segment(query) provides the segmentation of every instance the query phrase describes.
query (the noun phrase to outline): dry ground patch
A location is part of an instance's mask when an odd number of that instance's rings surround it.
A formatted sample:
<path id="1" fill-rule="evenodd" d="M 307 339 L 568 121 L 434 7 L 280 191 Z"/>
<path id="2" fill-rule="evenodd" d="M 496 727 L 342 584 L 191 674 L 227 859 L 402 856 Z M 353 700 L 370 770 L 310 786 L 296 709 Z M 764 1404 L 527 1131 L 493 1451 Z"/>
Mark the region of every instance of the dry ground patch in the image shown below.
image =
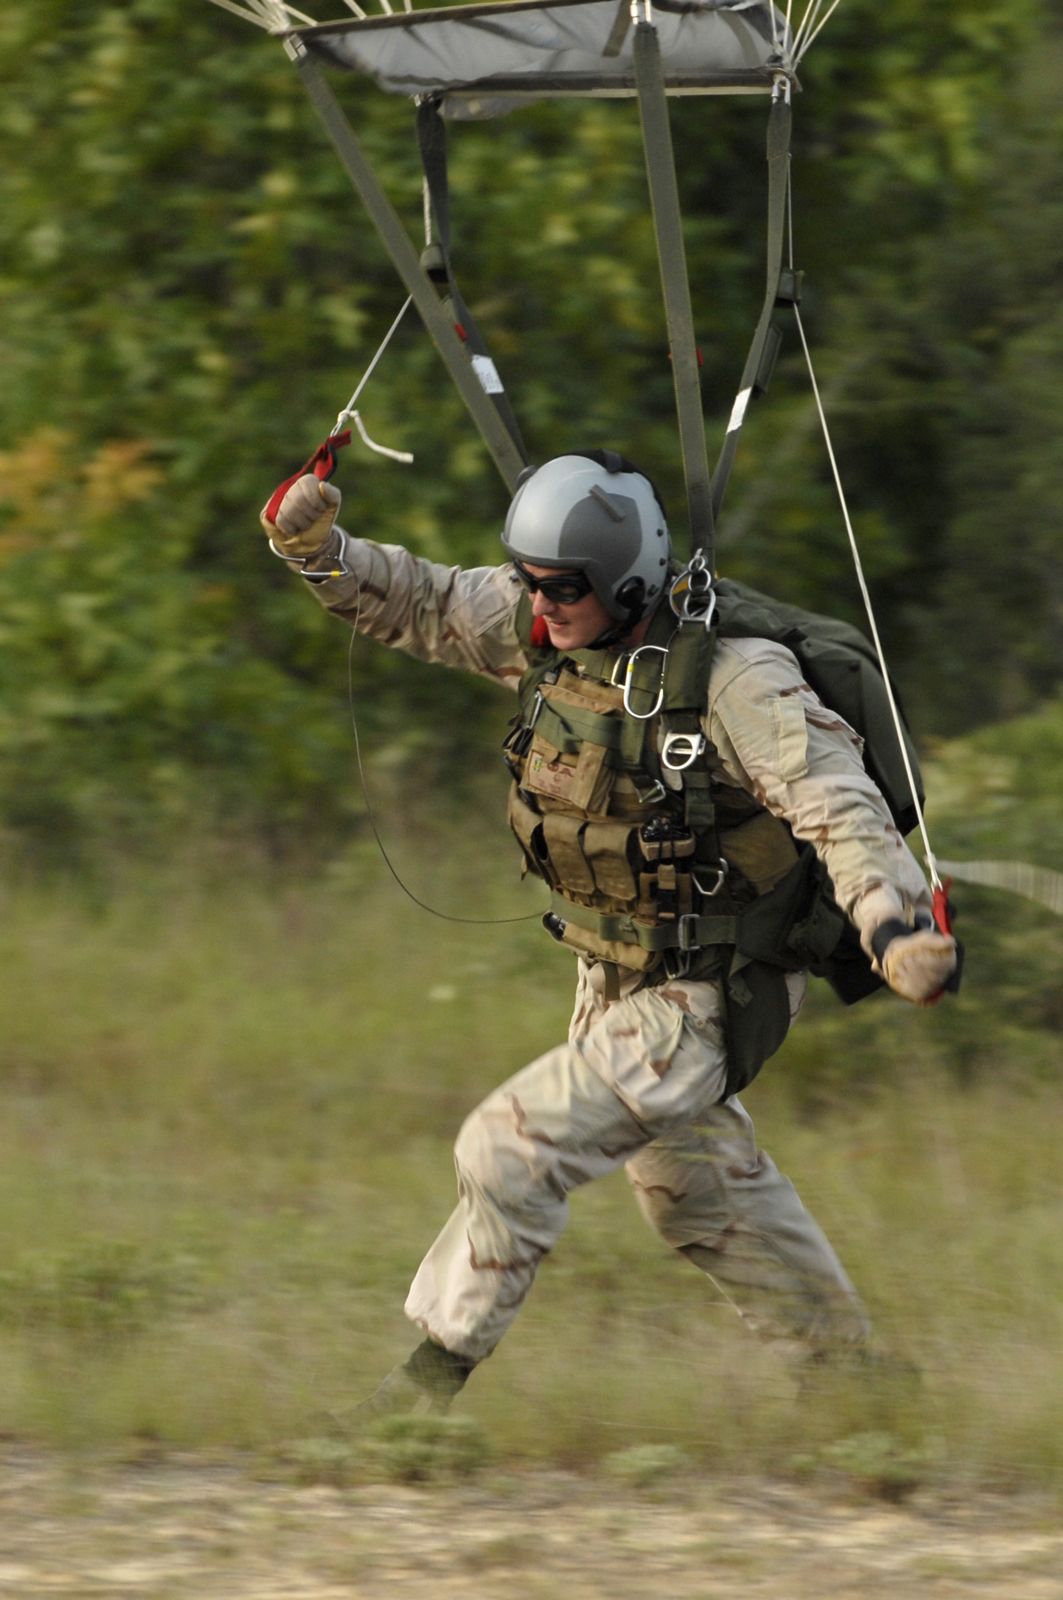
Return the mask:
<path id="1" fill-rule="evenodd" d="M 775 1600 L 872 1600 L 879 1596 L 955 1600 L 1063 1600 L 1063 1532 L 1057 1508 L 1046 1501 L 986 1495 L 918 1498 L 899 1506 L 842 1499 L 758 1479 L 726 1487 L 707 1478 L 643 1494 L 592 1478 L 548 1472 L 521 1473 L 460 1487 L 375 1485 L 345 1488 L 263 1481 L 240 1462 L 188 1457 L 133 1464 L 89 1463 L 11 1447 L 3 1458 L 0 1494 L 0 1595 L 17 1600 L 56 1595 L 80 1600 L 382 1600 L 425 1595 L 474 1596 L 479 1600 L 662 1596 L 707 1600 L 770 1595 Z"/>

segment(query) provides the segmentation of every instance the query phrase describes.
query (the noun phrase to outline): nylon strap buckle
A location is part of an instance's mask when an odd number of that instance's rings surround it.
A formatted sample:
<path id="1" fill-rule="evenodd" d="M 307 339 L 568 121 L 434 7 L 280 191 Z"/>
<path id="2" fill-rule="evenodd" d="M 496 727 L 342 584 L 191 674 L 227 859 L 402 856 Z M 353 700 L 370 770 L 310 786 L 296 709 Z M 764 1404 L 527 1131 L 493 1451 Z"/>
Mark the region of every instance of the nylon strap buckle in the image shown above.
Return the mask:
<path id="1" fill-rule="evenodd" d="M 677 934 L 678 948 L 685 953 L 694 952 L 700 948 L 697 925 L 699 920 L 696 914 L 688 913 L 679 917 L 677 925 Z"/>

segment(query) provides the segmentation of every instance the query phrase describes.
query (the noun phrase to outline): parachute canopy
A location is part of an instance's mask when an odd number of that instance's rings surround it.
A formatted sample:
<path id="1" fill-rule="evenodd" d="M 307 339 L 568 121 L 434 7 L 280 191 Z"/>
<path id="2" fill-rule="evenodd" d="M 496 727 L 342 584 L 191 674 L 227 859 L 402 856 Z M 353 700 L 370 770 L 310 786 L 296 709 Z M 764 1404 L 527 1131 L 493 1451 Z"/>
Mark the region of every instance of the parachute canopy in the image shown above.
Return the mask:
<path id="1" fill-rule="evenodd" d="M 281 40 L 508 488 L 513 491 L 529 458 L 502 380 L 456 282 L 452 260 L 444 121 L 487 118 L 538 100 L 574 96 L 637 97 L 679 428 L 679 440 L 693 545 L 711 561 L 714 527 L 749 400 L 766 387 L 780 337 L 771 320 L 777 305 L 796 305 L 798 278 L 792 267 L 782 274 L 792 99 L 797 66 L 841 0 L 807 0 L 802 20 L 790 29 L 791 0 L 783 13 L 771 0 L 473 0 L 467 4 L 393 11 L 392 0 L 379 0 L 384 14 L 368 16 L 359 0 L 344 0 L 350 15 L 334 21 L 318 21 L 288 0 L 212 0 Z M 696 343 L 668 106 L 668 95 L 758 94 L 770 94 L 767 142 L 768 194 L 768 267 L 765 297 L 714 478 L 709 471 L 701 396 L 701 356 Z M 328 66 L 366 74 L 388 91 L 413 98 L 424 175 L 425 248 L 417 254 L 326 78 Z"/>
<path id="2" fill-rule="evenodd" d="M 631 96 L 637 93 L 630 0 L 490 0 L 486 3 L 343 20 L 282 30 L 332 64 L 371 75 L 383 89 L 402 94 L 439 96 L 442 115 L 455 121 L 491 117 L 539 99 L 569 96 Z M 656 0 L 653 9 L 666 91 L 672 94 L 752 93 L 770 91 L 780 72 L 792 71 L 793 40 L 784 15 L 765 0 Z"/>

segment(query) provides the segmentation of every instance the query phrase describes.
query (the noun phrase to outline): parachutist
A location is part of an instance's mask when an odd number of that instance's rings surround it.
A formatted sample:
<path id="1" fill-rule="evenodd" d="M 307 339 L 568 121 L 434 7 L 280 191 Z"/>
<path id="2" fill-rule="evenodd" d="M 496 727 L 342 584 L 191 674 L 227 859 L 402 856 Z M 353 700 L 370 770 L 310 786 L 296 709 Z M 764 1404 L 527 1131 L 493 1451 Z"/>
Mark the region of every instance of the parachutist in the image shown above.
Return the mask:
<path id="1" fill-rule="evenodd" d="M 335 519 L 340 502 L 308 474 L 289 487 L 263 525 L 272 540 L 307 564 L 313 597 L 364 636 L 433 663 L 469 671 L 519 694 L 521 713 L 505 744 L 512 780 L 508 816 L 528 870 L 548 884 L 552 902 L 543 925 L 577 957 L 576 1001 L 568 1038 L 509 1078 L 466 1118 L 455 1145 L 460 1200 L 414 1277 L 405 1312 L 427 1339 L 367 1403 L 369 1411 L 447 1403 L 505 1334 L 566 1222 L 570 1191 L 622 1166 L 645 1216 L 675 1250 L 713 1278 L 766 1331 L 787 1331 L 820 1357 L 872 1348 L 868 1314 L 835 1252 L 787 1179 L 760 1148 L 739 1096 L 781 1044 L 801 1007 L 809 967 L 828 976 L 853 999 L 884 983 L 920 1005 L 938 996 L 956 969 L 956 942 L 933 928 L 931 892 L 901 833 L 904 796 L 885 795 L 864 763 L 864 746 L 889 777 L 876 722 L 856 729 L 808 684 L 792 617 L 737 585 L 718 583 L 713 626 L 673 613 L 669 529 L 653 483 L 613 451 L 560 456 L 526 477 L 508 509 L 502 564 L 463 572 L 346 534 Z M 334 560 L 347 570 L 338 580 L 314 576 Z"/>

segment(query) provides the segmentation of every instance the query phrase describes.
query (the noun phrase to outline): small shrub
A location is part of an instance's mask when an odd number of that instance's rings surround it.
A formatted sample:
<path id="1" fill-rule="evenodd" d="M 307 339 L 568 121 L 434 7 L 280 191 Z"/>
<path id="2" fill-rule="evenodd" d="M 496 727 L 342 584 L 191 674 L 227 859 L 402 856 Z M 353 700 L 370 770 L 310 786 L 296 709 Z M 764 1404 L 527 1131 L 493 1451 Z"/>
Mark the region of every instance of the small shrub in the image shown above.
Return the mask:
<path id="1" fill-rule="evenodd" d="M 489 1463 L 491 1453 L 487 1439 L 477 1424 L 469 1418 L 402 1415 L 389 1418 L 377 1424 L 363 1449 L 363 1462 L 367 1474 L 390 1482 L 407 1483 L 450 1481 L 475 1475 Z"/>
<path id="2" fill-rule="evenodd" d="M 824 1446 L 818 1457 L 819 1463 L 830 1471 L 842 1474 L 852 1486 L 873 1497 L 895 1502 L 905 1499 L 927 1481 L 934 1464 L 934 1451 L 930 1446 L 906 1444 L 888 1431 L 869 1431 L 854 1434 Z"/>
<path id="3" fill-rule="evenodd" d="M 282 1464 L 284 1476 L 300 1484 L 346 1487 L 355 1482 L 358 1476 L 359 1452 L 356 1444 L 346 1440 L 316 1437 L 297 1441 L 285 1449 Z"/>
<path id="4" fill-rule="evenodd" d="M 635 1446 L 606 1456 L 603 1461 L 603 1469 L 607 1475 L 628 1486 L 641 1488 L 650 1487 L 666 1479 L 691 1472 L 693 1465 L 691 1458 L 678 1447 L 667 1443 Z"/>

